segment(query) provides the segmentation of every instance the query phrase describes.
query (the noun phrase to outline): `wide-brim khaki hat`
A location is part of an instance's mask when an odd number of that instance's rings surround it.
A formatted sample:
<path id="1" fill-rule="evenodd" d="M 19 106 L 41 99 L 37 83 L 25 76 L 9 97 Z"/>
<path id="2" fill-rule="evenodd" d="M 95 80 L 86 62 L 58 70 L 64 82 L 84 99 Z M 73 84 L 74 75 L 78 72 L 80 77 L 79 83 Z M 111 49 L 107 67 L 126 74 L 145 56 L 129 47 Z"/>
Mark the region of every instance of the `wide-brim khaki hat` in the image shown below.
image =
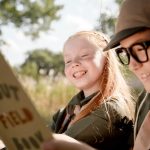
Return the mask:
<path id="1" fill-rule="evenodd" d="M 111 40 L 108 44 L 106 48 L 104 48 L 104 51 L 106 51 L 115 47 L 119 45 L 120 45 L 120 41 L 136 33 L 141 31 L 145 28 L 150 28 L 150 0 L 125 0 L 122 4 L 121 6 L 120 13 L 118 18 L 116 27 L 116 31 L 115 35 L 111 38 Z"/>

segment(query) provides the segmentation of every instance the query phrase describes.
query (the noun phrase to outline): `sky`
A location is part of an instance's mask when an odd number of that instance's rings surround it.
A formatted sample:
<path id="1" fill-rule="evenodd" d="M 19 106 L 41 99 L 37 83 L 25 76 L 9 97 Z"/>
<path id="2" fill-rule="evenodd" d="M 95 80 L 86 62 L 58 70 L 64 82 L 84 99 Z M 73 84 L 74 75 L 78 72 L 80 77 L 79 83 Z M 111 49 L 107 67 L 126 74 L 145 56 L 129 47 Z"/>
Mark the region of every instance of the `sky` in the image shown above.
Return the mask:
<path id="1" fill-rule="evenodd" d="M 4 33 L 3 35 L 3 39 L 5 39 L 8 44 L 7 46 L 3 46 L 2 48 L 2 52 L 6 59 L 10 64 L 12 66 L 17 66 L 23 63 L 25 60 L 27 56 L 26 52 L 39 48 L 47 48 L 53 51 L 54 52 L 58 52 L 62 51 L 63 45 L 65 41 L 68 37 L 76 32 L 83 30 L 91 30 L 95 27 L 97 26 L 99 17 L 102 12 L 106 11 L 110 15 L 116 15 L 117 9 L 118 9 L 114 2 L 114 0 L 55 0 L 56 4 L 60 4 L 64 5 L 63 9 L 59 11 L 58 15 L 59 14 L 61 18 L 59 20 L 52 23 L 51 30 L 45 33 L 42 33 L 40 37 L 36 40 L 32 41 L 30 37 L 24 35 L 21 29 L 17 29 L 10 25 L 2 28 Z"/>

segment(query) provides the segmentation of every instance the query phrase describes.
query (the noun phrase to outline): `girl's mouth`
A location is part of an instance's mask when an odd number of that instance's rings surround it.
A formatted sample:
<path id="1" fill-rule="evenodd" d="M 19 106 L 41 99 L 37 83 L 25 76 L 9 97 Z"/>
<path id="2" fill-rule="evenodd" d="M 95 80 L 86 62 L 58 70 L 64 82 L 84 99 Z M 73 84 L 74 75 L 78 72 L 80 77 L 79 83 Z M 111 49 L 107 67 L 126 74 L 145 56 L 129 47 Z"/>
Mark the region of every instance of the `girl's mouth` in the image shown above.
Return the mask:
<path id="1" fill-rule="evenodd" d="M 88 72 L 86 71 L 78 71 L 74 73 L 73 74 L 74 79 L 75 78 L 79 78 L 86 74 Z"/>

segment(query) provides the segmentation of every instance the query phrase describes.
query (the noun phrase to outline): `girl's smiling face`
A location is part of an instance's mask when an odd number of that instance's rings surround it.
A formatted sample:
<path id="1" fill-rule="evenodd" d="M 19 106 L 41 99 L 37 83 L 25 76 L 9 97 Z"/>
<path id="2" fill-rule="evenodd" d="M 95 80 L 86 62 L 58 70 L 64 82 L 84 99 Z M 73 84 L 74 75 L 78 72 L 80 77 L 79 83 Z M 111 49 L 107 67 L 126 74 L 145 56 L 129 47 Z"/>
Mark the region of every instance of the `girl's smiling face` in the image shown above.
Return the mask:
<path id="1" fill-rule="evenodd" d="M 96 91 L 100 90 L 100 78 L 103 71 L 104 66 L 105 62 L 105 57 L 102 51 L 92 40 L 90 40 L 85 36 L 77 36 L 68 40 L 64 47 L 63 56 L 64 54 L 65 70 L 64 69 L 66 77 L 78 88 L 78 89 L 83 90 L 84 94 L 88 96 L 89 95 Z"/>

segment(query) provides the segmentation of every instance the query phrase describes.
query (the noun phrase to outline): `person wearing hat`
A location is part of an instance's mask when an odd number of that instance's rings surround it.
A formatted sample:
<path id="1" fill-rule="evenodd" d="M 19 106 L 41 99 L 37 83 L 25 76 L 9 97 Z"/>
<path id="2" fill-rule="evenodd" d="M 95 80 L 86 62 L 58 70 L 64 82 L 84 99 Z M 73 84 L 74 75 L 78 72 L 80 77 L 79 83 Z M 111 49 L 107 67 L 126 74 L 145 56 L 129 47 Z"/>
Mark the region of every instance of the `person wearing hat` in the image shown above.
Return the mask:
<path id="1" fill-rule="evenodd" d="M 149 150 L 150 148 L 150 0 L 126 0 L 122 5 L 118 19 L 118 21 L 116 27 L 116 32 L 114 36 L 110 42 L 104 50 L 105 51 L 110 50 L 108 49 L 113 49 L 115 50 L 120 61 L 123 65 L 128 65 L 130 70 L 137 76 L 143 85 L 145 89 L 139 97 L 137 101 L 135 117 L 134 134 L 134 138 L 135 142 L 134 149 L 137 150 Z"/>
<path id="2" fill-rule="evenodd" d="M 116 27 L 116 32 L 112 39 L 104 50 L 105 51 L 112 49 L 115 50 L 118 57 L 120 61 L 123 65 L 128 65 L 130 70 L 137 76 L 142 83 L 145 89 L 139 97 L 136 104 L 135 122 L 134 129 L 134 146 L 133 150 L 150 150 L 150 0 L 125 0 L 122 4 Z M 72 150 L 76 149 L 81 150 L 93 150 L 92 148 L 84 144 L 78 142 L 74 143 L 73 139 L 65 140 L 65 135 L 59 136 L 61 135 L 55 135 L 55 140 L 50 141 L 46 142 L 43 149 L 46 150 Z"/>

